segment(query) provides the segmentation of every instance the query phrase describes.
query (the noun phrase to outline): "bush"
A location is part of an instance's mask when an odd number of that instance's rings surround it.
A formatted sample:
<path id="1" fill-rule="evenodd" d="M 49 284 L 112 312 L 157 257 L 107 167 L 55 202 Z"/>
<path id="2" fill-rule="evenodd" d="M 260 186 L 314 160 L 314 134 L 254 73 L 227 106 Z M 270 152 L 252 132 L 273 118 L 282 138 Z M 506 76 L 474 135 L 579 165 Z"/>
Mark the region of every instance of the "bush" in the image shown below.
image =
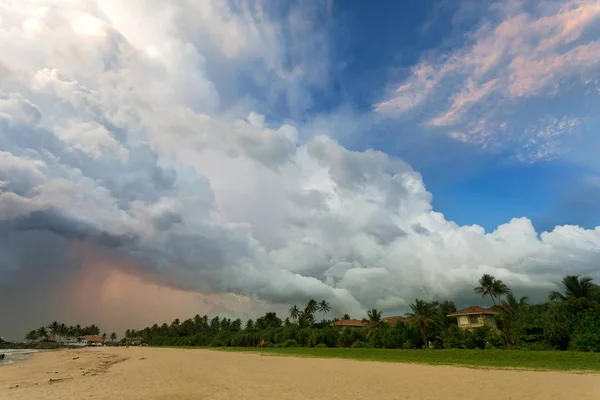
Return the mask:
<path id="1" fill-rule="evenodd" d="M 282 344 L 283 349 L 284 348 L 298 347 L 298 343 L 295 340 L 289 339 Z"/>
<path id="2" fill-rule="evenodd" d="M 350 347 L 357 341 L 364 341 L 364 334 L 362 329 L 345 328 L 338 337 L 338 343 L 339 347 Z M 332 347 L 334 346 L 329 346 Z"/>
<path id="3" fill-rule="evenodd" d="M 320 343 L 316 345 L 315 348 L 328 348 L 328 346 L 324 343 Z"/>
<path id="4" fill-rule="evenodd" d="M 360 340 L 356 340 L 352 345 L 351 347 L 354 348 L 367 348 L 371 347 L 368 342 L 365 342 Z"/>
<path id="5" fill-rule="evenodd" d="M 402 349 L 411 349 L 413 348 L 413 344 L 411 340 L 408 340 L 404 342 L 402 347 L 404 348 Z"/>
<path id="6" fill-rule="evenodd" d="M 483 326 L 475 329 L 471 331 L 466 332 L 465 335 L 466 337 L 464 342 L 467 348 L 472 349 L 478 348 L 481 349 L 497 348 L 502 347 L 503 343 L 502 337 L 497 331 L 492 328 L 488 326 Z"/>
<path id="7" fill-rule="evenodd" d="M 572 340 L 571 344 L 571 348 L 574 350 L 588 352 L 600 352 L 600 334 L 586 333 L 575 336 Z"/>
<path id="8" fill-rule="evenodd" d="M 297 334 L 297 341 L 299 345 L 303 346 L 307 346 L 310 338 L 312 334 L 312 329 L 310 328 L 304 328 L 300 330 L 299 330 Z"/>

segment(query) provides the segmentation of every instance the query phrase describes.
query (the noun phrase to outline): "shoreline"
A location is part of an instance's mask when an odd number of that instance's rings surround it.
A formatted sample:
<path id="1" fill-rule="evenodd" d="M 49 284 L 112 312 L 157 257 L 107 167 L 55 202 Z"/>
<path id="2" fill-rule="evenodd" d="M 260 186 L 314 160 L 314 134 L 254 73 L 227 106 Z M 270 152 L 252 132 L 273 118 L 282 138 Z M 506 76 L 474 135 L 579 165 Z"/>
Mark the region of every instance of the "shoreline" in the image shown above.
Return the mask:
<path id="1" fill-rule="evenodd" d="M 34 358 L 37 353 L 45 351 L 51 351 L 53 350 L 30 349 L 0 349 L 0 354 L 5 354 L 5 359 L 0 362 L 0 368 L 10 366 L 30 360 Z"/>

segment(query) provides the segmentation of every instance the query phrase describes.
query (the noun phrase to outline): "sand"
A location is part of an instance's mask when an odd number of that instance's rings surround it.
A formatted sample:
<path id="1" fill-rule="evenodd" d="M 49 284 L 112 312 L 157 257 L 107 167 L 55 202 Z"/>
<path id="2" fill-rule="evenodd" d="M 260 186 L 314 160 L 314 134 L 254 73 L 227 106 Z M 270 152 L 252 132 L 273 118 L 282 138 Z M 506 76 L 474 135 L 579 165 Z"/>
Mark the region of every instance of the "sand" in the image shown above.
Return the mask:
<path id="1" fill-rule="evenodd" d="M 23 399 L 123 399 L 165 400 L 170 399 L 333 399 L 474 399 L 491 398 L 514 399 L 579 399 L 600 399 L 600 375 L 553 372 L 479 370 L 455 367 L 353 361 L 349 360 L 260 356 L 256 354 L 200 350 L 143 348 L 130 347 L 68 350 L 36 354 L 34 359 L 10 366 L 0 367 L 0 400 Z"/>

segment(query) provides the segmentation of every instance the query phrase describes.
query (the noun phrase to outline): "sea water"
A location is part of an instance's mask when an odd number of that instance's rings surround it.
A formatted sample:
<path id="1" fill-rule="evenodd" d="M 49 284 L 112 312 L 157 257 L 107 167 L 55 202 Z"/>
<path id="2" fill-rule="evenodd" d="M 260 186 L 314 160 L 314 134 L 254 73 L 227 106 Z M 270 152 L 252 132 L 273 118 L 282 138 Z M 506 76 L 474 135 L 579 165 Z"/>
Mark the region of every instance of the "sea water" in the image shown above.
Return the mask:
<path id="1" fill-rule="evenodd" d="M 5 356 L 4 360 L 0 361 L 0 366 L 9 365 L 25 360 L 32 358 L 34 353 L 36 353 L 40 350 L 30 349 L 0 349 L 0 354 L 4 354 Z"/>

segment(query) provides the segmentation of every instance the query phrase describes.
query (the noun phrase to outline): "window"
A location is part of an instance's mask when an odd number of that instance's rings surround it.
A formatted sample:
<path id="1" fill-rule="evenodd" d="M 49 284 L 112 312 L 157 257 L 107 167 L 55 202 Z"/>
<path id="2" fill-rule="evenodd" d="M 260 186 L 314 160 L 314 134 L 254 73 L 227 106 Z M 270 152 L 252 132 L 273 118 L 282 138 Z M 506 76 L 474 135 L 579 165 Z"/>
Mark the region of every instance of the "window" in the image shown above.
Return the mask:
<path id="1" fill-rule="evenodd" d="M 462 316 L 458 318 L 459 325 L 468 325 L 469 323 L 468 317 L 464 316 Z"/>

